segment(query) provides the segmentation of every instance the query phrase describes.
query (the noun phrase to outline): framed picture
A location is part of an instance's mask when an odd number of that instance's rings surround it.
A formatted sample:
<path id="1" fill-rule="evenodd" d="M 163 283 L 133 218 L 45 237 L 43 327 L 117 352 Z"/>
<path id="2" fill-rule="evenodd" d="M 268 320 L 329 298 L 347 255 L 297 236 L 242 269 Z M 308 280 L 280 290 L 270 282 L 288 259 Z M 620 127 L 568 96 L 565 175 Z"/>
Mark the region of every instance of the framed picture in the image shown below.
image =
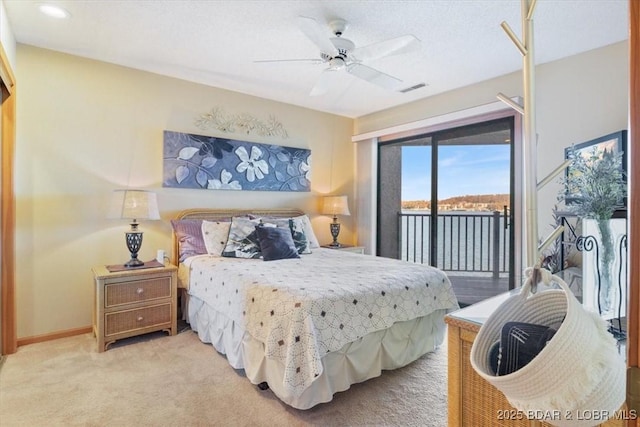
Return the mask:
<path id="1" fill-rule="evenodd" d="M 310 192 L 311 150 L 303 148 L 289 147 L 177 132 L 164 130 L 163 187 L 222 190 L 283 191 Z"/>
<path id="2" fill-rule="evenodd" d="M 595 152 L 600 158 L 605 152 L 614 153 L 622 153 L 622 169 L 625 182 L 626 182 L 627 148 L 627 130 L 622 130 L 595 139 L 574 145 L 575 146 L 565 148 L 565 159 L 569 159 L 572 147 L 575 151 L 576 156 L 580 155 L 587 159 L 591 157 Z M 571 190 L 567 186 L 565 201 L 568 204 L 575 203 L 576 199 L 571 197 Z M 570 165 L 566 170 L 566 178 L 568 179 L 571 175 L 576 173 Z M 621 199 L 619 208 L 626 208 L 626 197 L 623 201 Z"/>

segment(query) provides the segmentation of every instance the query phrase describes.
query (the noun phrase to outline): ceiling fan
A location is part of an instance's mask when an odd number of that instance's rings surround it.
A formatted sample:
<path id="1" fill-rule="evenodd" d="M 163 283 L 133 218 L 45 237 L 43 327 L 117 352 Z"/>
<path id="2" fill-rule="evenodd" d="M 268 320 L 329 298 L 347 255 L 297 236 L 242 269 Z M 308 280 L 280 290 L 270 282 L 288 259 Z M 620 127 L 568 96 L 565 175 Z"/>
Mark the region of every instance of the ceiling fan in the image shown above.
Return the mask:
<path id="1" fill-rule="evenodd" d="M 357 47 L 351 40 L 342 37 L 343 33 L 347 28 L 348 24 L 345 20 L 339 19 L 333 20 L 328 24 L 335 37 L 329 38 L 315 19 L 299 15 L 298 22 L 301 30 L 320 50 L 319 58 L 305 59 L 258 60 L 253 62 L 304 62 L 318 64 L 327 64 L 328 68 L 324 70 L 310 92 L 311 97 L 325 94 L 329 89 L 333 73 L 343 70 L 359 78 L 389 90 L 398 90 L 402 80 L 363 64 L 363 62 L 397 54 L 406 53 L 417 49 L 421 42 L 412 35 L 401 36 L 361 47 Z"/>

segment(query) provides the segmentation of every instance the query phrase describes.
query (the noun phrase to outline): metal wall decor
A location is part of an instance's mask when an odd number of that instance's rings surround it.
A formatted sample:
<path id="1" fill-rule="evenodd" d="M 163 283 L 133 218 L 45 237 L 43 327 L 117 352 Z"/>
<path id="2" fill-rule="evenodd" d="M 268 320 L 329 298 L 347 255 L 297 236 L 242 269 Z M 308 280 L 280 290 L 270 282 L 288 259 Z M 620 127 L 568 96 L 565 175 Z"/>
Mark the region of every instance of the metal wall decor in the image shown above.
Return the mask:
<path id="1" fill-rule="evenodd" d="M 163 178 L 163 187 L 232 190 L 281 191 L 310 191 L 311 149 L 289 147 L 169 131 L 164 131 Z"/>
<path id="2" fill-rule="evenodd" d="M 254 132 L 258 135 L 267 137 L 274 136 L 278 136 L 284 139 L 288 138 L 288 133 L 283 126 L 274 116 L 270 115 L 266 122 L 259 119 L 247 113 L 233 114 L 228 114 L 220 107 L 215 107 L 210 112 L 203 114 L 195 121 L 195 125 L 202 130 L 213 129 L 223 132 L 230 133 L 241 132 L 247 134 Z"/>

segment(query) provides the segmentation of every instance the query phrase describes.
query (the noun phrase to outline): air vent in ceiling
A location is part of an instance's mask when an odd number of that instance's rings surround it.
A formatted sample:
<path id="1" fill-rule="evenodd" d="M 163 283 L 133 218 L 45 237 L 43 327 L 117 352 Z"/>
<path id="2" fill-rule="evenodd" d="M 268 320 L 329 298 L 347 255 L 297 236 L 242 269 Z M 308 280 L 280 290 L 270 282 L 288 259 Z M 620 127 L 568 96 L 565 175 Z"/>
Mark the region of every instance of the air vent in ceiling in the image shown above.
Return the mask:
<path id="1" fill-rule="evenodd" d="M 405 93 L 419 89 L 423 87 L 428 86 L 424 83 L 420 83 L 413 86 L 403 89 L 399 90 L 399 92 L 404 93 Z"/>

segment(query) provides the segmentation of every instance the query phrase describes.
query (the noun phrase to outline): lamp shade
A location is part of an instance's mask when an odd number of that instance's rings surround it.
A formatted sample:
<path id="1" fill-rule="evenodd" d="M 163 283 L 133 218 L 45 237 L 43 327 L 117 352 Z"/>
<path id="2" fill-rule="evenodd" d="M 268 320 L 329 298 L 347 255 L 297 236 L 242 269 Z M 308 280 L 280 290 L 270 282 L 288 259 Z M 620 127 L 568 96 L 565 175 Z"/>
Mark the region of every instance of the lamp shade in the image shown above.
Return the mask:
<path id="1" fill-rule="evenodd" d="M 340 196 L 324 196 L 323 199 L 322 214 L 331 215 L 343 215 L 347 216 L 351 214 L 348 207 L 348 199 L 346 195 L 342 195 Z"/>
<path id="2" fill-rule="evenodd" d="M 108 218 L 136 219 L 159 220 L 160 216 L 157 203 L 157 196 L 154 192 L 143 190 L 114 190 L 112 195 Z"/>

